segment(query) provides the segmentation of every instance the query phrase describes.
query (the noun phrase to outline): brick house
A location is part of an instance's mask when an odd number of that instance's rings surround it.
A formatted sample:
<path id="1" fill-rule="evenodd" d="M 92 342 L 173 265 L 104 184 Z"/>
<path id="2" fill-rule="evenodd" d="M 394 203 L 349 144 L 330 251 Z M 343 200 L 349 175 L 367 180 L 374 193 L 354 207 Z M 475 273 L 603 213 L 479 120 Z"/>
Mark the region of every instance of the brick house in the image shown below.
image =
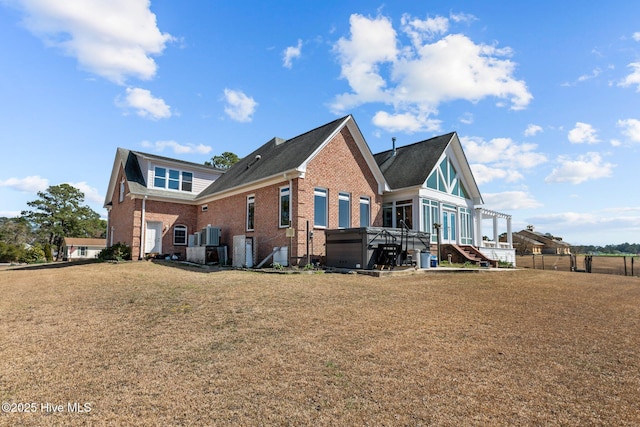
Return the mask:
<path id="1" fill-rule="evenodd" d="M 202 165 L 119 148 L 114 162 L 105 204 L 109 214 L 108 244 L 123 242 L 132 246 L 132 253 L 139 258 L 155 253 L 185 255 L 190 235 L 209 225 L 220 228 L 221 244 L 227 245 L 233 253 L 240 239 L 250 239 L 255 264 L 266 258 L 278 247 L 288 247 L 288 257 L 292 262 L 305 264 L 307 257 L 322 258 L 325 254 L 326 230 L 368 227 L 399 227 L 399 218 L 417 230 L 432 231 L 432 226 L 446 216 L 447 242 L 474 245 L 475 206 L 482 200 L 456 134 L 452 133 L 375 155 L 370 150 L 353 117 L 349 115 L 287 140 L 273 138 L 227 170 L 223 171 Z M 308 240 L 307 229 L 313 234 Z M 485 216 L 492 212 L 483 210 Z"/>
<path id="2" fill-rule="evenodd" d="M 111 246 L 116 243 L 125 243 L 131 247 L 133 259 L 141 259 L 150 254 L 158 253 L 175 254 L 185 257 L 188 240 L 188 234 L 197 229 L 198 218 L 197 194 L 222 175 L 223 171 L 203 165 L 125 149 L 117 148 L 104 206 L 108 211 L 107 245 Z"/>

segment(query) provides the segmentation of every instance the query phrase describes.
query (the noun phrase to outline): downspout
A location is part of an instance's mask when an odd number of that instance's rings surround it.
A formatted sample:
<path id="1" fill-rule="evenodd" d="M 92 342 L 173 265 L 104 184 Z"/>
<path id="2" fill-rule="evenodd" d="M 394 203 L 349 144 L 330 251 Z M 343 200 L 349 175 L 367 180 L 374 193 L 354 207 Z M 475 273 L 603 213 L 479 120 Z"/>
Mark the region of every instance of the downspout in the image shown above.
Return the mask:
<path id="1" fill-rule="evenodd" d="M 106 246 L 109 247 L 113 245 L 108 243 L 113 240 L 113 238 L 110 224 L 111 222 L 111 209 L 108 208 L 107 211 L 108 212 L 107 217 L 106 238 Z"/>
<path id="2" fill-rule="evenodd" d="M 140 249 L 139 258 L 140 260 L 144 259 L 144 254 L 145 234 L 145 220 L 146 206 L 146 202 L 147 196 L 145 196 L 142 200 L 141 216 L 141 220 L 140 243 Z"/>
<path id="3" fill-rule="evenodd" d="M 290 178 L 288 179 L 289 185 L 289 193 L 290 197 L 289 210 L 289 215 L 290 227 L 293 227 L 293 188 L 292 179 Z M 290 247 L 288 263 L 290 267 L 292 265 L 291 261 L 293 258 L 293 248 Z M 296 257 L 298 254 L 298 238 L 296 232 L 296 246 L 295 244 L 296 250 Z M 285 178 L 288 176 L 285 174 Z"/>

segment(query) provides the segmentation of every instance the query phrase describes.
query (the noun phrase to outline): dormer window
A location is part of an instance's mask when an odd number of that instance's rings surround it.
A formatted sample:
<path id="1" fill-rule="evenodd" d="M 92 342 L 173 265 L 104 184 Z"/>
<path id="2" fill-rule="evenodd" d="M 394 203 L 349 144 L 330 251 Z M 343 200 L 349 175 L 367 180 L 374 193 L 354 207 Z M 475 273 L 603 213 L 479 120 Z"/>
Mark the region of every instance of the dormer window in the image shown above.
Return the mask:
<path id="1" fill-rule="evenodd" d="M 154 187 L 159 188 L 180 191 L 191 192 L 193 185 L 193 173 L 160 167 L 154 167 Z"/>

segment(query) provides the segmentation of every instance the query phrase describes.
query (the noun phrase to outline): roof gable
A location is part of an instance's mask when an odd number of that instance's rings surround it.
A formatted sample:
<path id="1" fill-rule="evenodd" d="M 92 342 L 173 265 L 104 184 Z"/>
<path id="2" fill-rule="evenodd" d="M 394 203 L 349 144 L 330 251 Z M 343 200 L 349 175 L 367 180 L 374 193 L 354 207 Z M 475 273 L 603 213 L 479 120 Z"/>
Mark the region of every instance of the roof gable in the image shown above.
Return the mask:
<path id="1" fill-rule="evenodd" d="M 426 180 L 429 174 L 435 167 L 442 154 L 448 145 L 454 134 L 453 132 L 409 145 L 396 148 L 394 156 L 394 150 L 385 151 L 374 155 L 375 159 L 391 188 L 396 189 L 422 185 Z"/>
<path id="2" fill-rule="evenodd" d="M 483 204 L 482 199 L 478 188 L 456 132 L 452 132 L 412 144 L 396 148 L 394 156 L 394 150 L 385 151 L 374 155 L 375 159 L 384 175 L 391 189 L 396 190 L 404 188 L 424 186 L 431 172 L 438 167 L 443 155 L 447 153 L 454 156 L 459 169 L 458 174 L 464 177 L 465 188 L 469 197 L 477 204 Z"/>
<path id="3" fill-rule="evenodd" d="M 201 170 L 223 174 L 224 171 L 207 165 L 170 158 L 153 154 L 130 150 L 123 148 L 118 148 L 116 152 L 109 185 L 105 199 L 105 208 L 110 204 L 114 193 L 119 183 L 116 182 L 121 166 L 123 169 L 125 178 L 129 188 L 129 194 L 142 196 L 167 197 L 177 201 L 193 201 L 198 194 L 194 193 L 169 192 L 161 189 L 149 188 L 145 178 L 145 173 L 141 164 L 149 161 L 192 171 Z"/>
<path id="4" fill-rule="evenodd" d="M 276 177 L 287 175 L 294 176 L 301 176 L 305 173 L 307 164 L 343 127 L 347 126 L 355 138 L 362 152 L 369 161 L 369 167 L 378 168 L 351 115 L 349 115 L 333 121 L 319 127 L 287 140 L 276 138 L 272 139 L 234 165 L 222 176 L 201 193 L 198 198 L 203 198 L 256 183 Z M 374 173 L 381 183 L 384 179 L 382 174 L 374 169 Z"/>
<path id="5" fill-rule="evenodd" d="M 96 238 L 79 238 L 65 237 L 63 244 L 65 246 L 85 246 L 102 247 L 106 247 L 106 239 Z"/>

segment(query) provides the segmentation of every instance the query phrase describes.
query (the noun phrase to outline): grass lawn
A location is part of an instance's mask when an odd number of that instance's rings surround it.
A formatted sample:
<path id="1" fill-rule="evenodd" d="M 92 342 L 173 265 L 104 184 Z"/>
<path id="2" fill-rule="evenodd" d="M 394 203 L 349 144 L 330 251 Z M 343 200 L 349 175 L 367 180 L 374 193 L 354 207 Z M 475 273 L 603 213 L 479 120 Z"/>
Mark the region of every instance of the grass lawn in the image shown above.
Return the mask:
<path id="1" fill-rule="evenodd" d="M 18 410 L 18 403 L 36 403 L 33 413 L 0 412 L 0 425 L 295 425 L 369 425 L 373 426 L 420 425 L 640 425 L 640 279 L 631 277 L 531 270 L 434 274 L 379 278 L 356 275 L 285 275 L 230 271 L 208 273 L 148 262 L 94 264 L 52 269 L 0 270 L 0 400 Z M 80 407 L 85 413 L 71 413 Z"/>

